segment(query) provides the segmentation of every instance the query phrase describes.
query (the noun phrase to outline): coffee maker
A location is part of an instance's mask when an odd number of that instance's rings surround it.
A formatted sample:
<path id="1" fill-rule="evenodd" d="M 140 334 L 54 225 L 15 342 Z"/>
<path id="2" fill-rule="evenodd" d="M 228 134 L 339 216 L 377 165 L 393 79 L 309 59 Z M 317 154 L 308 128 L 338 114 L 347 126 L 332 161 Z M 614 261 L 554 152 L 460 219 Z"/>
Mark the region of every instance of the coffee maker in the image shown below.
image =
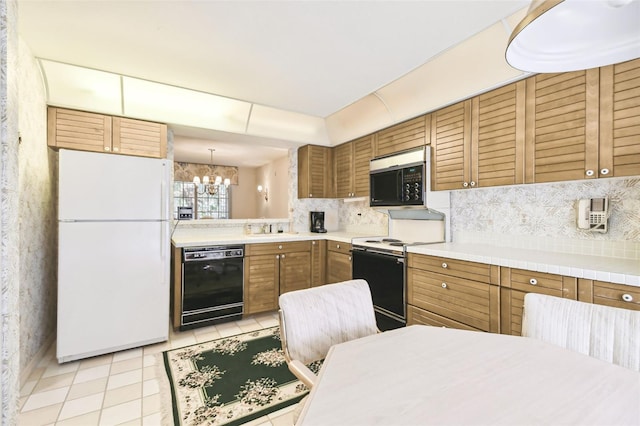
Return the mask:
<path id="1" fill-rule="evenodd" d="M 311 211 L 310 214 L 310 231 L 316 233 L 326 233 L 327 231 L 325 228 L 325 221 L 324 217 L 325 213 L 318 211 Z"/>

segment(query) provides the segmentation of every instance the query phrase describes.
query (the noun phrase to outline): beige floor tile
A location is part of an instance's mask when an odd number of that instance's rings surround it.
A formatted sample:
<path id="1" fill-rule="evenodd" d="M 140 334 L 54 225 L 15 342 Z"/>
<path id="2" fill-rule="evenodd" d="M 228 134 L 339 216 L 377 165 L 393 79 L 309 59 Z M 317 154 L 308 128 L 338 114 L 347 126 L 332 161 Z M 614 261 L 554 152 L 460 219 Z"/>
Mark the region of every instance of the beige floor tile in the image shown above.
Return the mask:
<path id="1" fill-rule="evenodd" d="M 121 424 L 118 426 L 142 426 L 142 420 L 143 419 L 139 418 Z"/>
<path id="2" fill-rule="evenodd" d="M 142 380 L 142 369 L 135 370 L 110 376 L 107 385 L 107 390 L 112 390 L 121 387 L 141 382 Z"/>
<path id="3" fill-rule="evenodd" d="M 196 339 L 198 343 L 202 343 L 207 342 L 218 339 L 222 337 L 219 332 L 216 331 L 205 334 L 200 334 L 196 336 Z"/>
<path id="4" fill-rule="evenodd" d="M 271 422 L 267 416 L 264 416 L 243 424 L 243 426 L 271 426 Z"/>
<path id="5" fill-rule="evenodd" d="M 143 357 L 137 357 L 117 362 L 112 362 L 111 367 L 110 374 L 112 375 L 143 368 Z"/>
<path id="6" fill-rule="evenodd" d="M 103 392 L 96 394 L 70 400 L 65 401 L 59 415 L 59 419 L 63 420 L 87 414 L 101 409 L 104 396 Z"/>
<path id="7" fill-rule="evenodd" d="M 140 399 L 132 401 L 126 403 L 103 409 L 101 414 L 100 425 L 117 425 L 137 419 L 141 419 L 142 401 L 143 400 Z"/>
<path id="8" fill-rule="evenodd" d="M 18 425 L 23 426 L 38 426 L 51 424 L 55 423 L 63 403 L 60 403 L 18 414 Z"/>
<path id="9" fill-rule="evenodd" d="M 156 413 L 143 417 L 142 422 L 143 426 L 159 426 L 164 424 L 168 424 L 167 422 L 163 423 L 161 413 Z"/>
<path id="10" fill-rule="evenodd" d="M 105 392 L 108 379 L 107 377 L 103 377 L 95 380 L 85 382 L 72 385 L 67 396 L 67 400 L 75 399 L 99 393 Z"/>
<path id="11" fill-rule="evenodd" d="M 99 356 L 90 358 L 82 360 L 80 362 L 79 370 L 90 368 L 102 365 L 111 364 L 113 358 L 113 354 L 107 354 Z"/>
<path id="12" fill-rule="evenodd" d="M 33 381 L 29 381 L 25 382 L 20 391 L 20 396 L 27 396 L 31 394 L 35 388 L 38 382 L 37 380 L 31 380 Z"/>
<path id="13" fill-rule="evenodd" d="M 39 366 L 41 367 L 34 368 L 27 379 L 27 381 L 35 381 L 39 380 L 42 376 L 46 369 L 46 366 Z"/>
<path id="14" fill-rule="evenodd" d="M 273 413 L 268 416 L 273 426 L 294 426 L 293 417 L 293 410 L 289 411 L 284 413 L 277 416 L 272 416 Z"/>
<path id="15" fill-rule="evenodd" d="M 49 364 L 40 378 L 45 378 L 77 371 L 80 362 L 73 362 L 62 364 Z"/>
<path id="16" fill-rule="evenodd" d="M 143 358 L 143 367 L 148 367 L 156 365 L 162 359 L 160 354 L 153 354 L 149 355 L 145 355 Z"/>
<path id="17" fill-rule="evenodd" d="M 69 389 L 69 387 L 63 387 L 57 389 L 31 394 L 28 398 L 22 410 L 24 412 L 34 410 L 48 406 L 57 404 L 62 403 L 65 399 Z"/>
<path id="18" fill-rule="evenodd" d="M 221 337 L 227 337 L 235 335 L 240 334 L 243 332 L 235 323 L 224 323 L 226 324 L 222 324 L 218 325 L 218 331 Z"/>
<path id="19" fill-rule="evenodd" d="M 143 383 L 143 396 L 145 397 L 151 395 L 156 394 L 160 392 L 160 387 L 159 383 L 157 379 L 152 379 L 150 380 L 145 380 Z"/>
<path id="20" fill-rule="evenodd" d="M 78 371 L 76 374 L 73 384 L 81 383 L 96 380 L 104 377 L 108 377 L 110 372 L 111 365 L 107 364 L 93 367 Z"/>
<path id="21" fill-rule="evenodd" d="M 96 426 L 99 424 L 100 414 L 100 410 L 96 411 L 79 416 L 56 422 L 56 426 Z"/>
<path id="22" fill-rule="evenodd" d="M 158 372 L 158 367 L 156 366 L 153 366 L 149 367 L 145 367 L 143 370 L 143 380 L 148 380 L 152 379 L 157 378 Z"/>
<path id="23" fill-rule="evenodd" d="M 155 413 L 160 413 L 162 408 L 161 403 L 161 398 L 159 393 L 157 393 L 152 395 L 144 397 L 143 400 L 143 406 L 142 415 L 145 416 L 151 415 Z"/>
<path id="24" fill-rule="evenodd" d="M 33 393 L 36 393 L 55 389 L 71 385 L 75 376 L 75 373 L 67 373 L 63 374 L 44 378 L 40 379 L 37 384 L 33 390 Z"/>
<path id="25" fill-rule="evenodd" d="M 194 329 L 192 331 L 196 337 L 200 334 L 208 334 L 213 332 L 217 332 L 217 325 L 209 325 L 211 326 L 202 327 Z"/>
<path id="26" fill-rule="evenodd" d="M 169 342 L 167 341 L 168 342 L 164 342 L 144 347 L 144 355 L 151 355 L 163 352 L 164 351 L 169 350 L 171 347 Z"/>
<path id="27" fill-rule="evenodd" d="M 138 382 L 111 390 L 108 390 L 105 395 L 103 407 L 107 408 L 105 407 L 110 407 L 118 405 L 141 398 L 142 396 L 142 383 Z"/>

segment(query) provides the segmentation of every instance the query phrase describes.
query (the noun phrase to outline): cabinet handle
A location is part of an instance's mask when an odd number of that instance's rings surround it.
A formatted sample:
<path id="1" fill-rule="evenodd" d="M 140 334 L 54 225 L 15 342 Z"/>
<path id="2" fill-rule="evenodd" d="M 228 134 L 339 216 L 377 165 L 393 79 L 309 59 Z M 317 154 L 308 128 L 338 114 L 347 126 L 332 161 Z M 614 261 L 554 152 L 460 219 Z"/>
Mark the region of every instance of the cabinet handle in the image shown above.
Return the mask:
<path id="1" fill-rule="evenodd" d="M 585 174 L 590 177 L 594 175 L 594 171 L 592 170 L 587 170 Z"/>
<path id="2" fill-rule="evenodd" d="M 633 300 L 633 296 L 630 294 L 623 294 L 622 296 L 622 300 L 626 302 L 632 302 Z"/>
<path id="3" fill-rule="evenodd" d="M 470 185 L 466 182 L 464 182 L 462 186 L 465 188 L 466 188 Z"/>
<path id="4" fill-rule="evenodd" d="M 537 280 L 535 278 L 531 278 L 529 281 L 530 284 L 533 285 L 537 285 Z"/>
<path id="5" fill-rule="evenodd" d="M 316 243 L 316 241 L 312 241 L 312 245 L 315 245 Z"/>
<path id="6" fill-rule="evenodd" d="M 314 196 L 310 193 L 309 196 L 311 198 Z"/>
<path id="7" fill-rule="evenodd" d="M 114 147 L 113 150 L 114 152 L 118 152 L 119 150 L 119 148 L 118 147 Z"/>
<path id="8" fill-rule="evenodd" d="M 110 151 L 110 147 L 105 146 L 104 149 L 106 151 Z"/>
<path id="9" fill-rule="evenodd" d="M 283 247 L 284 246 L 280 245 L 279 244 L 278 249 L 282 249 Z"/>
<path id="10" fill-rule="evenodd" d="M 348 258 L 350 263 L 352 260 L 352 256 L 349 256 Z"/>
<path id="11" fill-rule="evenodd" d="M 276 255 L 276 259 L 280 259 L 280 255 Z"/>
<path id="12" fill-rule="evenodd" d="M 601 175 L 605 175 L 609 174 L 609 169 L 605 168 L 601 169 L 600 173 Z"/>
<path id="13" fill-rule="evenodd" d="M 447 267 L 448 269 L 448 264 L 445 262 L 443 262 L 442 265 L 442 267 L 446 269 Z"/>
<path id="14" fill-rule="evenodd" d="M 337 243 L 336 248 L 339 249 L 340 247 L 339 243 L 338 245 Z"/>
<path id="15" fill-rule="evenodd" d="M 470 184 L 471 187 L 475 187 L 476 184 L 475 181 L 471 181 Z"/>
<path id="16" fill-rule="evenodd" d="M 443 289 L 446 289 L 447 287 L 447 285 L 444 281 L 441 285 Z"/>
<path id="17" fill-rule="evenodd" d="M 283 259 L 285 258 L 285 254 L 282 254 L 280 258 Z"/>

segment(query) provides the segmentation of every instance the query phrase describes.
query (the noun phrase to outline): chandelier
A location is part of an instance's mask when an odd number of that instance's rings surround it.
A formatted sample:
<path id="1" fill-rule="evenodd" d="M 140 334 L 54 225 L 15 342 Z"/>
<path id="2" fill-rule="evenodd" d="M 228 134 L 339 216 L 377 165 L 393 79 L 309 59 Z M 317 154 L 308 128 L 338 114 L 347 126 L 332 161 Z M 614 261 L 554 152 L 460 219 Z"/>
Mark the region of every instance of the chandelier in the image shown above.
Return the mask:
<path id="1" fill-rule="evenodd" d="M 206 175 L 202 179 L 202 184 L 204 185 L 204 189 L 202 192 L 198 191 L 200 195 L 207 193 L 212 196 L 217 194 L 219 188 L 223 183 L 226 189 L 230 184 L 230 179 L 225 177 L 224 181 L 220 175 L 216 176 L 215 179 L 210 180 L 210 176 Z M 195 189 L 198 189 L 201 181 L 199 176 L 194 176 L 193 181 Z M 210 148 L 209 149 L 211 157 L 210 164 L 213 170 L 213 153 L 216 149 Z"/>

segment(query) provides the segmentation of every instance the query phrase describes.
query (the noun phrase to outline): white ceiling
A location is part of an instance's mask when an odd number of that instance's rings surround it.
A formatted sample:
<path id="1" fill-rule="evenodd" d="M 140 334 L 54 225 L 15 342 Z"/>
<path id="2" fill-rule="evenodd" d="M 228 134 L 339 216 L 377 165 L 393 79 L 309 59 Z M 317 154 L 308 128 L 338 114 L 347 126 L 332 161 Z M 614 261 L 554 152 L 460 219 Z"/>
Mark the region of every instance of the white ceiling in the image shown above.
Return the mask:
<path id="1" fill-rule="evenodd" d="M 206 92 L 283 110 L 324 118 L 348 106 L 405 75 L 444 51 L 527 6 L 529 0 L 357 1 L 201 1 L 177 0 L 99 1 L 19 0 L 19 33 L 37 57 Z M 176 142 L 175 159 L 182 161 L 209 161 L 209 147 L 216 148 L 216 163 L 253 166 L 283 155 L 291 144 L 279 140 L 175 127 Z M 238 147 L 238 154 L 232 154 L 234 146 Z"/>

